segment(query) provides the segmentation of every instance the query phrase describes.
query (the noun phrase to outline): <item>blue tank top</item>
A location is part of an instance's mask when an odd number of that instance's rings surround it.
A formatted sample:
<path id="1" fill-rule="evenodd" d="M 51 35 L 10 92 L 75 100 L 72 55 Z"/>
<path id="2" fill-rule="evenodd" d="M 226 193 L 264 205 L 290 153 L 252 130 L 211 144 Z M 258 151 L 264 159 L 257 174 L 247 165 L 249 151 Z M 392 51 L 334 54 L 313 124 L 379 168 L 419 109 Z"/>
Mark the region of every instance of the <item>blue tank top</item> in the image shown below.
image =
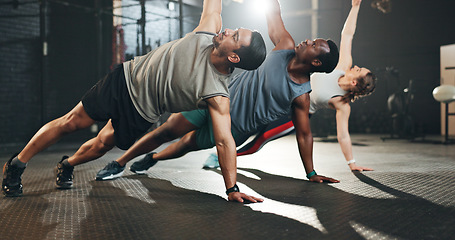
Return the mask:
<path id="1" fill-rule="evenodd" d="M 239 133 L 243 134 L 255 132 L 263 126 L 278 119 L 283 116 L 290 114 L 291 110 L 291 105 L 294 99 L 299 96 L 306 93 L 311 92 L 311 86 L 309 81 L 302 84 L 298 84 L 292 81 L 287 71 L 288 63 L 295 54 L 295 50 L 276 50 L 267 55 L 266 59 L 262 65 L 257 69 L 252 71 L 245 71 L 235 76 L 229 86 L 230 96 L 230 108 L 232 128 Z"/>

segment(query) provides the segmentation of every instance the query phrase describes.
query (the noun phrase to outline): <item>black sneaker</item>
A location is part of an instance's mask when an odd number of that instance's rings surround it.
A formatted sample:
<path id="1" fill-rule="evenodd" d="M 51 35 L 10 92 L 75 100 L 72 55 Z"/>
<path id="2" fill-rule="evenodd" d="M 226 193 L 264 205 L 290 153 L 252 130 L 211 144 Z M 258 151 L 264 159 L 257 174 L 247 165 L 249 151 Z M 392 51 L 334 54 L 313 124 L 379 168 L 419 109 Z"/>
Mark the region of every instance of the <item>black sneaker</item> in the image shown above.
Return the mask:
<path id="1" fill-rule="evenodd" d="M 155 152 L 154 152 L 147 154 L 143 159 L 135 162 L 131 165 L 130 170 L 135 173 L 138 174 L 146 174 L 146 172 L 150 167 L 154 166 L 157 162 L 157 161 L 153 159 L 153 154 L 155 154 Z"/>
<path id="2" fill-rule="evenodd" d="M 112 162 L 108 164 L 105 168 L 99 171 L 96 176 L 96 180 L 98 181 L 109 180 L 117 178 L 122 176 L 125 168 L 125 166 L 122 167 L 117 161 L 112 161 Z"/>
<path id="3" fill-rule="evenodd" d="M 4 164 L 3 169 L 3 173 L 2 190 L 3 194 L 7 197 L 16 197 L 21 196 L 23 192 L 22 187 L 21 181 L 21 177 L 25 169 L 26 168 L 22 168 L 12 165 L 11 166 L 11 161 L 19 154 L 15 154 L 9 161 Z"/>
<path id="4" fill-rule="evenodd" d="M 62 164 L 63 161 L 69 157 L 67 156 L 63 156 L 61 161 L 59 162 L 55 168 L 56 180 L 56 188 L 61 189 L 68 189 L 72 187 L 73 181 L 73 172 L 74 168 L 73 166 L 67 167 Z"/>

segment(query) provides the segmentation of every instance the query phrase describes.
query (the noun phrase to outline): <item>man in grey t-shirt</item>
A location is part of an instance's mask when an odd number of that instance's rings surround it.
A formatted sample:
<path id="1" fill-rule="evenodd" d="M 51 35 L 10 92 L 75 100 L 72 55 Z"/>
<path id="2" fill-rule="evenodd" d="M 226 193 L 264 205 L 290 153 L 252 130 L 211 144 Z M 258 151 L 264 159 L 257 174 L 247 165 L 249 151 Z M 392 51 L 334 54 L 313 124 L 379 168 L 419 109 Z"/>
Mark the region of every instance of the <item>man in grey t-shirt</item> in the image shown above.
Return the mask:
<path id="1" fill-rule="evenodd" d="M 48 123 L 40 129 L 19 154 L 13 156 L 4 166 L 2 188 L 3 193 L 7 196 L 20 196 L 22 192 L 21 176 L 28 161 L 35 155 L 51 145 L 63 136 L 77 130 L 89 127 L 97 121 L 108 121 L 96 137 L 84 143 L 72 157 L 64 156 L 56 168 L 56 188 L 71 188 L 74 166 L 99 158 L 115 146 L 127 150 L 157 119 L 165 111 L 176 112 L 195 109 L 206 106 L 212 117 L 218 149 L 223 170 L 225 185 L 228 190 L 230 200 L 241 201 L 245 199 L 256 202 L 256 198 L 240 193 L 236 187 L 236 154 L 235 145 L 230 129 L 228 79 L 235 67 L 251 70 L 256 68 L 264 61 L 266 53 L 265 44 L 260 34 L 247 29 L 227 30 L 221 33 L 221 0 L 205 0 L 200 22 L 194 31 L 183 38 L 166 44 L 145 55 L 125 63 L 114 70 L 87 92 L 79 103 L 68 113 L 62 117 Z"/>

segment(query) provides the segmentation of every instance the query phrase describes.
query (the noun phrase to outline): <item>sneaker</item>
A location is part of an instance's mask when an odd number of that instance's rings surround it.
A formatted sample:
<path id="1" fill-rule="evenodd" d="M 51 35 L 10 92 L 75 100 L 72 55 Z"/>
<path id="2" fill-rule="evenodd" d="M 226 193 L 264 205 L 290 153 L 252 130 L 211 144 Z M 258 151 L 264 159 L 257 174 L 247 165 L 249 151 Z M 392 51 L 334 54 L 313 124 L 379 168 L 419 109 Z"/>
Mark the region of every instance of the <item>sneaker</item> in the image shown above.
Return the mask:
<path id="1" fill-rule="evenodd" d="M 117 178 L 122 176 L 125 168 L 125 166 L 122 167 L 117 161 L 112 161 L 112 162 L 105 166 L 104 169 L 101 170 L 97 173 L 96 178 L 97 181 L 109 180 Z"/>
<path id="2" fill-rule="evenodd" d="M 147 154 L 143 159 L 135 162 L 131 165 L 130 170 L 135 173 L 138 174 L 146 174 L 146 172 L 150 167 L 154 166 L 157 162 L 157 161 L 153 159 L 153 155 L 156 153 L 154 152 Z"/>
<path id="3" fill-rule="evenodd" d="M 219 163 L 217 154 L 213 153 L 211 154 L 210 154 L 203 165 L 203 169 L 209 169 L 218 168 L 220 166 Z"/>
<path id="4" fill-rule="evenodd" d="M 59 162 L 55 168 L 56 180 L 56 188 L 61 189 L 67 189 L 72 187 L 73 181 L 73 172 L 74 168 L 73 166 L 69 167 L 64 166 L 62 163 L 64 160 L 68 158 L 68 156 L 63 156 L 61 161 Z"/>
<path id="5" fill-rule="evenodd" d="M 8 162 L 4 164 L 3 169 L 3 173 L 2 190 L 3 194 L 7 197 L 16 197 L 21 196 L 23 192 L 22 187 L 21 181 L 21 177 L 25 169 L 26 168 L 22 168 L 12 165 L 11 166 L 11 162 L 17 155 L 16 153 Z"/>

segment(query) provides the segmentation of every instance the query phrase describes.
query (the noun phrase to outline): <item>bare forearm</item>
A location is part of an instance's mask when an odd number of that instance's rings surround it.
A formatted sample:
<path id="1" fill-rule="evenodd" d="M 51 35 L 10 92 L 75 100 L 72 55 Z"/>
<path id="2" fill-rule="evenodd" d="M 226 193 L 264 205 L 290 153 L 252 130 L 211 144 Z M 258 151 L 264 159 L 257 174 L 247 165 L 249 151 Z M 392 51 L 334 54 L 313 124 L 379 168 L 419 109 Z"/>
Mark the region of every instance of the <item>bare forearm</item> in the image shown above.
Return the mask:
<path id="1" fill-rule="evenodd" d="M 221 15 L 222 7 L 221 0 L 204 0 L 203 10 L 199 24 L 193 31 L 195 32 L 200 31 L 205 31 L 214 33 L 218 33 L 221 29 L 222 25 Z"/>
<path id="2" fill-rule="evenodd" d="M 276 46 L 283 40 L 292 39 L 292 38 L 285 28 L 283 21 L 281 17 L 281 11 L 279 2 L 276 0 L 267 0 L 265 4 L 268 4 L 269 6 L 266 16 L 269 36 L 274 45 Z M 294 43 L 292 43 L 292 47 L 294 47 Z"/>
<path id="3" fill-rule="evenodd" d="M 352 148 L 352 144 L 351 139 L 348 135 L 347 137 L 338 138 L 338 141 L 340 145 L 342 152 L 345 157 L 346 161 L 352 160 L 354 157 L 353 158 Z"/>
<path id="4" fill-rule="evenodd" d="M 344 38 L 349 37 L 353 37 L 355 33 L 358 14 L 359 12 L 360 6 L 352 6 L 352 7 L 348 16 L 345 23 L 344 27 L 342 31 L 342 37 Z"/>
<path id="5" fill-rule="evenodd" d="M 281 17 L 281 8 L 280 4 L 278 0 L 265 0 L 264 3 L 265 4 L 268 6 L 267 9 L 266 15 L 267 17 L 272 16 L 277 16 Z"/>
<path id="6" fill-rule="evenodd" d="M 204 0 L 203 5 L 203 9 L 202 16 L 206 15 L 207 14 L 221 14 L 222 10 L 222 0 Z"/>
<path id="7" fill-rule="evenodd" d="M 266 0 L 266 3 L 264 4 L 268 4 L 268 9 L 266 13 L 266 17 L 268 26 L 269 26 L 268 31 L 269 29 L 269 36 L 270 34 L 270 33 L 276 30 L 272 27 L 270 26 L 274 26 L 277 22 L 277 20 L 281 20 L 281 10 L 279 2 L 276 0 Z M 281 22 L 283 21 L 278 21 Z"/>
<path id="8" fill-rule="evenodd" d="M 236 183 L 237 170 L 235 142 L 232 138 L 232 141 L 228 140 L 223 143 L 217 144 L 217 147 L 216 145 L 220 165 L 226 188 L 227 189 L 233 187 Z"/>
<path id="9" fill-rule="evenodd" d="M 313 148 L 313 139 L 311 134 L 307 135 L 297 136 L 298 145 L 299 151 L 305 170 L 307 174 L 313 171 L 314 169 L 313 160 L 313 156 L 312 152 Z"/>

